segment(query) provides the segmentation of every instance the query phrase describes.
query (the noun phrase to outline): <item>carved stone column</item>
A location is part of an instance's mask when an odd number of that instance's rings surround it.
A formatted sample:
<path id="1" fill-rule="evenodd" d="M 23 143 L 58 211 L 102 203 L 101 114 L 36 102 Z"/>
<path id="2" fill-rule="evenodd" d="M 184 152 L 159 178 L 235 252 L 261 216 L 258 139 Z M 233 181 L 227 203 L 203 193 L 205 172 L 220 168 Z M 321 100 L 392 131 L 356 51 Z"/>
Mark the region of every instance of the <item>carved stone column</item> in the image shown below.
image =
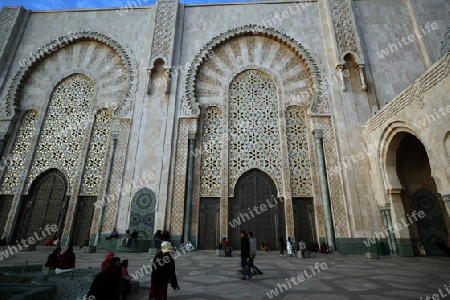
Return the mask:
<path id="1" fill-rule="evenodd" d="M 115 152 L 117 145 L 118 136 L 118 132 L 112 132 L 112 144 L 110 149 L 109 162 L 109 166 L 106 181 L 105 187 L 105 191 L 103 196 L 99 222 L 98 225 L 96 238 L 94 244 L 96 246 L 98 245 L 98 241 L 101 237 L 101 230 L 103 226 L 103 222 L 106 206 L 106 196 L 108 195 L 109 191 L 110 181 L 113 167 Z"/>
<path id="2" fill-rule="evenodd" d="M 185 245 L 190 239 L 190 232 L 191 218 L 192 204 L 193 182 L 194 165 L 195 147 L 195 132 L 189 132 L 188 135 L 189 142 L 188 143 L 188 156 L 187 179 L 187 184 L 186 199 L 185 203 L 186 203 L 184 219 L 184 227 L 183 234 L 184 238 L 183 240 Z"/>
<path id="3" fill-rule="evenodd" d="M 390 206 L 386 205 L 387 206 L 382 206 L 381 205 L 380 210 L 382 213 L 384 218 L 385 228 L 387 228 L 388 232 L 388 242 L 389 246 L 390 254 L 396 254 L 397 252 L 397 248 L 395 239 L 395 235 L 393 231 L 391 214 L 390 213 Z"/>
<path id="4" fill-rule="evenodd" d="M 313 133 L 315 136 L 315 141 L 319 174 L 321 192 L 323 201 L 323 206 L 325 221 L 326 236 L 328 244 L 334 251 L 335 249 L 334 235 L 333 228 L 330 201 L 328 190 L 327 179 L 326 175 L 324 155 L 323 148 L 323 130 L 314 130 Z"/>

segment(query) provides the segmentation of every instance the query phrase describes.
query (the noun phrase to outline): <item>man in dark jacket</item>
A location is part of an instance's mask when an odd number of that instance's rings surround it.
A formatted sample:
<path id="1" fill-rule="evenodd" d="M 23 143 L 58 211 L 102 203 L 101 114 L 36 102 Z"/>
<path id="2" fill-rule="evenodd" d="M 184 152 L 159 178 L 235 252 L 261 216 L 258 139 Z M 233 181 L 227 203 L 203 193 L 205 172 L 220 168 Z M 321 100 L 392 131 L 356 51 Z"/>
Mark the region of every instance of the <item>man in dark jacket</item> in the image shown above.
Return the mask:
<path id="1" fill-rule="evenodd" d="M 249 240 L 248 238 L 245 230 L 241 230 L 240 237 L 241 235 L 241 274 L 244 276 L 240 279 L 243 280 L 251 279 L 252 275 L 247 265 L 247 261 L 249 257 L 249 250 L 250 252 L 249 245 Z"/>

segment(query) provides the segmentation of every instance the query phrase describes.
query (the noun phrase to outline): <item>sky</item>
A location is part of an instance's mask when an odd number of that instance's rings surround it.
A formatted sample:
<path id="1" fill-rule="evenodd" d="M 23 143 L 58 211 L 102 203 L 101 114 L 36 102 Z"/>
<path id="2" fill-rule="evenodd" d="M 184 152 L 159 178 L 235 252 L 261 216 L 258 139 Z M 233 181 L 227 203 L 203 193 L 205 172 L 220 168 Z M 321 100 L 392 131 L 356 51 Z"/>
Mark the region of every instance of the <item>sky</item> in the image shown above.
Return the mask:
<path id="1" fill-rule="evenodd" d="M 140 7 L 139 2 L 144 6 L 153 5 L 157 0 L 0 0 L 0 7 L 7 6 L 22 6 L 26 9 L 31 10 L 52 10 L 56 9 L 79 8 L 95 8 L 116 7 L 120 7 L 128 5 L 128 2 L 136 2 Z M 238 2 L 254 2 L 259 0 L 178 0 L 182 3 L 188 4 L 211 3 Z"/>

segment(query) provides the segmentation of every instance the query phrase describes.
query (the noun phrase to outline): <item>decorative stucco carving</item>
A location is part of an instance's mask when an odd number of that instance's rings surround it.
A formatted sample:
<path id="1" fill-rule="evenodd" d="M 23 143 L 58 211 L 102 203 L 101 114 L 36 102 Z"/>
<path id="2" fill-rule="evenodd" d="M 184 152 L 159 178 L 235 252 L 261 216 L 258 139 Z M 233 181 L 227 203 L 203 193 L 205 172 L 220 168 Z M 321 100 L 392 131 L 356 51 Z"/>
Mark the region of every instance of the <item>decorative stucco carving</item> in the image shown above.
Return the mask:
<path id="1" fill-rule="evenodd" d="M 189 102 L 186 96 L 182 96 L 181 100 L 181 104 L 180 117 L 198 117 L 200 114 L 199 102 Z"/>
<path id="2" fill-rule="evenodd" d="M 171 65 L 174 40 L 177 9 L 177 1 L 171 0 L 158 0 L 157 5 L 155 30 L 153 40 L 149 67 L 152 68 L 154 63 L 157 59 L 162 59 L 165 63 L 165 67 L 170 69 Z"/>
<path id="3" fill-rule="evenodd" d="M 358 64 L 364 64 L 364 59 L 362 54 L 355 23 L 350 1 L 348 0 L 329 0 L 330 5 L 332 20 L 334 27 L 335 37 L 338 48 L 340 61 L 339 64 L 344 64 L 344 56 L 350 53 L 354 55 L 355 59 Z"/>
<path id="4" fill-rule="evenodd" d="M 157 4 L 154 33 L 153 37 L 151 53 L 148 67 L 147 68 L 147 75 L 148 79 L 147 84 L 147 94 L 150 94 L 152 86 L 151 81 L 152 74 L 156 62 L 160 60 L 164 61 L 164 68 L 168 73 L 172 67 L 172 60 L 173 48 L 175 40 L 176 24 L 178 5 L 178 0 L 158 0 Z M 170 87 L 170 81 L 171 77 L 167 77 L 166 88 L 167 94 Z"/>
<path id="5" fill-rule="evenodd" d="M 450 52 L 447 53 L 404 90 L 379 111 L 363 125 L 364 138 L 367 140 L 369 134 L 384 124 L 389 119 L 394 116 L 400 111 L 414 102 L 420 105 L 424 106 L 423 98 L 423 94 L 442 80 L 450 73 Z"/>
<path id="6" fill-rule="evenodd" d="M 446 53 L 450 52 L 450 25 L 449 27 L 448 25 L 447 30 L 444 35 L 443 39 L 441 42 L 442 45 L 441 50 L 441 54 L 443 57 Z"/>
<path id="7" fill-rule="evenodd" d="M 29 58 L 23 60 L 21 66 L 9 84 L 8 93 L 6 97 L 6 101 L 0 113 L 3 118 L 13 118 L 15 110 L 19 108 L 19 100 L 23 85 L 31 71 L 37 64 L 52 53 L 49 49 L 53 51 L 63 48 L 75 42 L 83 40 L 92 40 L 97 41 L 110 47 L 117 53 L 125 67 L 125 88 L 121 96 L 121 102 L 117 104 L 117 109 L 114 115 L 125 115 L 129 113 L 134 99 L 138 80 L 138 71 L 136 61 L 130 51 L 123 42 L 119 42 L 118 39 L 101 32 L 93 31 L 87 29 L 69 33 L 59 37 L 46 43 L 43 47 L 39 47 L 37 51 L 31 54 Z M 107 63 L 106 59 L 103 63 Z M 47 51 L 42 50 L 47 48 Z"/>
<path id="8" fill-rule="evenodd" d="M 199 95 L 199 91 L 196 85 L 200 68 L 203 65 L 218 74 L 223 73 L 217 66 L 217 62 L 212 62 L 208 59 L 211 53 L 215 53 L 220 59 L 221 64 L 232 70 L 237 68 L 229 56 L 223 49 L 219 49 L 220 46 L 234 39 L 244 36 L 249 38 L 249 45 L 248 49 L 251 50 L 251 55 L 245 53 L 236 47 L 232 48 L 231 53 L 235 52 L 247 56 L 253 61 L 257 61 L 261 65 L 265 63 L 268 56 L 271 45 L 270 40 L 278 41 L 281 45 L 277 51 L 276 57 L 280 61 L 286 53 L 287 49 L 291 49 L 296 55 L 306 66 L 312 78 L 312 86 L 313 102 L 311 106 L 311 112 L 315 114 L 329 114 L 328 105 L 324 105 L 323 90 L 319 87 L 323 86 L 322 76 L 317 63 L 305 46 L 300 44 L 293 38 L 275 29 L 252 24 L 234 28 L 215 37 L 204 46 L 194 58 L 187 73 L 185 92 L 186 98 L 191 107 L 196 102 Z M 266 38 L 262 46 L 261 54 L 258 60 L 256 58 L 254 53 L 255 45 L 254 36 L 261 36 Z M 221 94 L 213 93 L 209 93 L 210 96 L 221 96 Z M 208 92 L 203 90 L 201 92 L 203 96 Z"/>
<path id="9" fill-rule="evenodd" d="M 18 17 L 21 11 L 21 7 L 3 7 L 0 12 L 0 60 L 2 57 L 8 42 L 12 38 L 12 33 Z"/>

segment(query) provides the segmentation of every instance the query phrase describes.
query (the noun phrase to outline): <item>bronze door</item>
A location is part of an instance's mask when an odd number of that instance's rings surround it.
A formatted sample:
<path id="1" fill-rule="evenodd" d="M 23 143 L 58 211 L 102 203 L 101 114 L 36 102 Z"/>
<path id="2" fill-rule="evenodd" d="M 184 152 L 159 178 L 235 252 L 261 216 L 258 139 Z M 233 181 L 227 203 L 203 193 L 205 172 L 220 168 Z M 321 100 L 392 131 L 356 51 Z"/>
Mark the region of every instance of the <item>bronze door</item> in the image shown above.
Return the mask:
<path id="1" fill-rule="evenodd" d="M 31 195 L 25 199 L 29 199 L 30 200 L 23 204 L 26 205 L 25 216 L 22 227 L 20 237 L 25 239 L 31 236 L 35 233 L 39 233 L 41 229 L 48 225 L 56 224 L 58 228 L 57 235 L 61 235 L 63 231 L 64 223 L 68 200 L 66 196 L 67 186 L 64 176 L 57 170 L 51 170 L 36 179 L 31 188 Z"/>
<path id="2" fill-rule="evenodd" d="M 92 196 L 87 196 L 83 197 L 79 197 L 78 201 L 78 205 L 76 222 L 74 225 L 75 229 L 75 233 L 73 239 L 72 238 L 73 243 L 72 244 L 76 246 L 83 245 L 86 239 L 90 237 L 90 230 L 93 216 L 95 208 L 95 203 L 98 197 Z"/>
<path id="3" fill-rule="evenodd" d="M 298 241 L 302 238 L 306 242 L 307 246 L 311 246 L 314 242 L 318 242 L 315 232 L 315 222 L 314 213 L 313 200 L 306 198 L 293 198 L 293 213 L 294 221 L 295 229 L 294 227 L 296 241 Z"/>
<path id="4" fill-rule="evenodd" d="M 219 223 L 220 203 L 220 198 L 200 198 L 200 215 L 199 226 L 198 249 L 215 249 L 220 241 Z"/>
<path id="5" fill-rule="evenodd" d="M 448 232 L 440 203 L 430 191 L 422 188 L 415 191 L 412 197 L 412 202 L 413 210 L 417 213 L 410 213 L 408 218 L 404 216 L 404 221 L 410 226 L 410 230 L 414 227 L 414 223 L 416 223 L 419 239 L 425 247 L 428 255 L 442 255 L 442 250 L 438 249 L 436 242 L 439 237 L 445 242 L 447 242 Z M 420 217 L 416 216 L 420 212 L 422 212 Z"/>
<path id="6" fill-rule="evenodd" d="M 266 241 L 272 251 L 278 248 L 277 241 L 279 237 L 284 235 L 285 229 L 284 204 L 281 200 L 277 199 L 277 191 L 274 183 L 270 177 L 261 171 L 254 169 L 243 174 L 238 180 L 235 186 L 235 197 L 229 199 L 228 229 L 229 235 L 229 239 L 234 249 L 240 249 L 240 231 L 244 230 L 247 232 L 252 231 L 257 242 L 257 247 L 259 250 L 263 241 Z"/>

